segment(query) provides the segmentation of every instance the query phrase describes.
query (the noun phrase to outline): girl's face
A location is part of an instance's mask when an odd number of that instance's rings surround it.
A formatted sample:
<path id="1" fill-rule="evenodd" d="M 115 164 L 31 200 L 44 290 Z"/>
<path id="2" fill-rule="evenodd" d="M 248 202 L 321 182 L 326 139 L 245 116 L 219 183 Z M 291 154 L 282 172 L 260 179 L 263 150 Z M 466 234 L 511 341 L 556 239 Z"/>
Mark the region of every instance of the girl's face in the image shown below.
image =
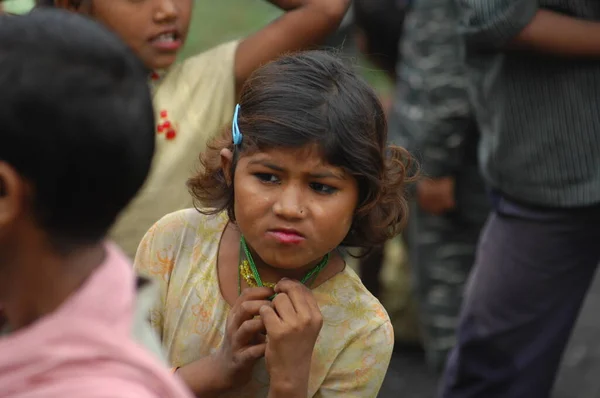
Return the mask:
<path id="1" fill-rule="evenodd" d="M 311 146 L 298 149 L 273 149 L 244 156 L 239 159 L 234 176 L 235 196 L 235 214 L 238 226 L 250 246 L 262 261 L 272 267 L 283 269 L 298 269 L 319 262 L 324 255 L 337 247 L 349 232 L 358 200 L 358 187 L 355 178 L 340 168 L 325 163 L 316 147 Z"/>
<path id="2" fill-rule="evenodd" d="M 83 0 L 77 11 L 88 14 L 118 34 L 136 53 L 148 68 L 153 70 L 166 68 L 173 63 L 186 38 L 190 22 L 192 7 L 192 0 Z M 58 0 L 58 4 L 68 8 L 72 7 L 72 0 Z"/>

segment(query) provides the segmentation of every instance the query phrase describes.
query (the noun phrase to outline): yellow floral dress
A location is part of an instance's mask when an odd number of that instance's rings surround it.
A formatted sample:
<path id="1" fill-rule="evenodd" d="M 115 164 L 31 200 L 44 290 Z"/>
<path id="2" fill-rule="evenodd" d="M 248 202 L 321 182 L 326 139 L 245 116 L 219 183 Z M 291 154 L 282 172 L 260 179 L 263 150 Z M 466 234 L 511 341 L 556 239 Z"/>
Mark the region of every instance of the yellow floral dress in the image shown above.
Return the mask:
<path id="1" fill-rule="evenodd" d="M 226 214 L 205 217 L 193 208 L 168 214 L 150 229 L 141 242 L 135 261 L 136 271 L 157 281 L 161 296 L 151 311 L 151 323 L 158 333 L 172 366 L 182 366 L 214 352 L 222 343 L 230 307 L 221 294 L 216 265 L 220 241 L 228 221 Z M 353 271 L 347 266 L 343 271 L 313 290 L 314 294 L 324 318 L 324 324 L 317 341 L 312 359 L 309 386 L 309 397 L 324 398 L 336 397 L 355 398 L 376 398 L 391 359 L 394 341 L 393 329 L 388 316 L 380 302 L 370 294 Z M 268 397 L 269 377 L 263 360 L 255 367 L 252 382 L 226 396 L 240 398 L 257 398 Z"/>

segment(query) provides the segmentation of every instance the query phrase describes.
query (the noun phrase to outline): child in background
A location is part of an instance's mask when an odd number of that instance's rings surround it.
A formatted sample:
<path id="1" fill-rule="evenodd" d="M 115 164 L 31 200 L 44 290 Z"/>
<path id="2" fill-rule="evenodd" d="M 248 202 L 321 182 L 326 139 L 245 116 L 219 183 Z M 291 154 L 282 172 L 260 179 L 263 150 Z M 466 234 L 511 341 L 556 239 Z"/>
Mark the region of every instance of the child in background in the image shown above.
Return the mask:
<path id="1" fill-rule="evenodd" d="M 131 265 L 117 247 L 104 242 L 104 237 L 117 215 L 141 187 L 149 171 L 155 144 L 153 109 L 145 71 L 139 61 L 117 37 L 96 24 L 78 16 L 52 10 L 19 17 L 0 16 L 0 181 L 0 328 L 0 396 L 39 398 L 81 397 L 86 398 L 184 398 L 190 396 L 185 387 L 132 339 L 136 282 Z"/>
<path id="2" fill-rule="evenodd" d="M 147 0 L 143 1 L 113 0 L 40 0 L 90 16 L 112 29 L 135 51 L 149 70 L 149 79 L 152 85 L 157 123 L 156 128 L 157 149 L 153 169 L 144 188 L 118 221 L 111 235 L 127 254 L 133 256 L 142 237 L 149 227 L 165 214 L 193 206 L 184 182 L 197 170 L 197 155 L 204 150 L 207 141 L 218 134 L 219 129 L 231 119 L 234 105 L 240 89 L 250 74 L 258 67 L 282 54 L 310 47 L 322 41 L 338 27 L 349 5 L 350 0 L 268 0 L 287 12 L 279 18 L 245 39 L 224 44 L 179 63 L 175 62 L 179 51 L 185 43 L 190 23 L 193 0 Z"/>
<path id="3" fill-rule="evenodd" d="M 393 350 L 393 330 L 388 317 L 378 300 L 370 294 L 353 271 L 346 266 L 338 250 L 340 246 L 374 247 L 397 234 L 406 216 L 406 203 L 403 197 L 407 154 L 402 148 L 387 146 L 387 127 L 383 109 L 374 91 L 343 63 L 325 52 L 309 52 L 281 58 L 263 67 L 246 82 L 230 128 L 210 144 L 202 156 L 203 171 L 187 183 L 200 207 L 169 214 L 152 227 L 143 239 L 135 261 L 135 269 L 159 282 L 162 297 L 151 313 L 151 321 L 161 337 L 172 365 L 193 389 L 206 368 L 221 369 L 221 378 L 214 383 L 214 389 L 228 397 L 322 397 L 375 398 L 382 383 Z"/>

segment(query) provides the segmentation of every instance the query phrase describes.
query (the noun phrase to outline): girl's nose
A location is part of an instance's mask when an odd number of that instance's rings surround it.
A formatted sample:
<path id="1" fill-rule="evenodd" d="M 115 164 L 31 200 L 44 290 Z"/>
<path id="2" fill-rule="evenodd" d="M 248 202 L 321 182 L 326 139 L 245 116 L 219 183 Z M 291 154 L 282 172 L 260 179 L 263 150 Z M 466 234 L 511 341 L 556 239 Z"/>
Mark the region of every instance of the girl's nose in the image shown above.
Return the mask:
<path id="1" fill-rule="evenodd" d="M 177 0 L 156 0 L 157 4 L 155 10 L 155 19 L 157 22 L 161 22 L 173 20 L 178 17 L 178 8 L 176 4 Z"/>
<path id="2" fill-rule="evenodd" d="M 278 216 L 287 219 L 299 219 L 305 217 L 307 212 L 304 208 L 303 201 L 303 196 L 302 189 L 296 184 L 288 184 L 282 187 L 279 196 L 273 205 L 273 212 Z"/>

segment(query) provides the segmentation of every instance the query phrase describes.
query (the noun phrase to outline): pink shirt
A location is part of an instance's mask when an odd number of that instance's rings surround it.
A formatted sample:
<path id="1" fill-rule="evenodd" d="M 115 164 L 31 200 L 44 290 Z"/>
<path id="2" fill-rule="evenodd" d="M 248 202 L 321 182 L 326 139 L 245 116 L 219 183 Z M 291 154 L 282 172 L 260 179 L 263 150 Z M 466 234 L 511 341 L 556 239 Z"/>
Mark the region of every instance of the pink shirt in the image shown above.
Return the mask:
<path id="1" fill-rule="evenodd" d="M 80 290 L 75 293 L 55 312 L 41 319 L 31 326 L 0 339 L 0 397 L 23 398 L 191 398 L 192 396 L 178 379 L 174 376 L 143 348 L 132 340 L 132 323 L 135 300 L 135 276 L 129 261 L 114 245 L 107 245 L 106 261 L 93 273 Z"/>

